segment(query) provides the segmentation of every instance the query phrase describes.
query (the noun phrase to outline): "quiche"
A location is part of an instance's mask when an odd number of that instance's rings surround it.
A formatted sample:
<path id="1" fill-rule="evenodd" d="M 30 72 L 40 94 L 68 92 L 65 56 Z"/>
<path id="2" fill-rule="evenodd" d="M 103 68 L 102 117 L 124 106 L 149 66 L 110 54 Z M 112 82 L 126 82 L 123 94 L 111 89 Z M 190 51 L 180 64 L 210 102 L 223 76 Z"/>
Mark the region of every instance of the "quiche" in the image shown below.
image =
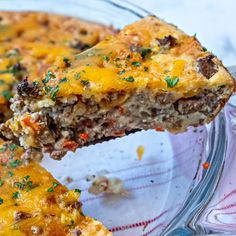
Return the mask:
<path id="1" fill-rule="evenodd" d="M 0 92 L 0 123 L 13 116 L 9 108 L 9 100 L 15 93 L 16 84 L 29 74 L 34 77 L 42 77 L 47 70 L 56 60 L 58 56 L 65 57 L 75 54 L 85 50 L 98 43 L 105 35 L 114 33 L 114 29 L 91 22 L 88 22 L 72 17 L 63 16 L 37 12 L 0 12 Z"/>
<path id="2" fill-rule="evenodd" d="M 69 190 L 60 183 L 34 160 L 29 159 L 29 153 L 22 148 L 11 142 L 4 142 L 0 139 L 0 236 L 28 236 L 32 235 L 50 236 L 54 235 L 59 236 L 111 236 L 112 234 L 98 221 L 84 215 L 81 210 L 82 203 L 79 201 L 80 189 Z M 36 151 L 31 157 L 38 158 Z"/>
<path id="3" fill-rule="evenodd" d="M 185 131 L 189 126 L 196 126 L 208 123 L 214 119 L 229 98 L 233 91 L 234 87 L 233 79 L 221 62 L 211 53 L 199 43 L 195 36 L 189 36 L 173 25 L 165 22 L 153 16 L 149 16 L 123 28 L 117 35 L 108 36 L 98 44 L 82 53 L 76 55 L 72 54 L 65 57 L 58 58 L 42 77 L 29 74 L 28 78 L 23 80 L 17 87 L 17 94 L 12 101 L 12 109 L 14 113 L 14 117 L 1 126 L 2 134 L 11 139 L 17 138 L 24 147 L 42 150 L 48 153 L 55 159 L 59 159 L 65 155 L 68 150 L 75 151 L 77 148 L 111 138 L 123 136 L 131 132 L 142 129 L 148 129 L 167 130 L 174 133 Z"/>

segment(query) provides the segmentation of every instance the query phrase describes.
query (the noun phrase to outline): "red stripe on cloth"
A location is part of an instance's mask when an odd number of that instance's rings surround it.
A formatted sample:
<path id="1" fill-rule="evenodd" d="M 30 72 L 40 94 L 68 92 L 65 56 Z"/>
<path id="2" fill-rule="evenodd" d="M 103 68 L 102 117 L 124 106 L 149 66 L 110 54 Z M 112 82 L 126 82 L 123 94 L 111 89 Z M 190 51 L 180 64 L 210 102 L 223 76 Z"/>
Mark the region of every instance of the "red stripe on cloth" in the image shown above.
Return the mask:
<path id="1" fill-rule="evenodd" d="M 141 236 L 148 236 L 149 235 L 159 228 L 163 226 L 164 227 L 165 226 L 164 223 L 161 223 L 157 225 L 156 226 L 146 233 Z"/>
<path id="2" fill-rule="evenodd" d="M 108 229 L 112 232 L 122 231 L 126 230 L 139 227 L 143 226 L 147 226 L 149 224 L 154 222 L 158 220 L 164 215 L 171 210 L 166 210 L 156 217 L 148 220 L 135 223 L 121 226 L 118 226 L 111 229 Z"/>

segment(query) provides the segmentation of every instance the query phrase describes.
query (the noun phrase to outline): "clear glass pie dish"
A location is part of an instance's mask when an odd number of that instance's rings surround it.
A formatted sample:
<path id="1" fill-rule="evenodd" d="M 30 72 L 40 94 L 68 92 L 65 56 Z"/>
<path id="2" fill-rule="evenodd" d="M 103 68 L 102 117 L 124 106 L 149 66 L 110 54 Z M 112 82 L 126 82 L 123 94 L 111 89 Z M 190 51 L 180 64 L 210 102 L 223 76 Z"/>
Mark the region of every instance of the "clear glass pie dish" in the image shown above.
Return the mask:
<path id="1" fill-rule="evenodd" d="M 191 128 L 185 133 L 174 135 L 167 132 L 144 131 L 122 138 L 78 150 L 76 153 L 70 153 L 60 162 L 45 157 L 42 164 L 57 178 L 70 188 L 82 188 L 82 196 L 83 208 L 85 213 L 100 220 L 116 235 L 171 235 L 236 234 L 236 185 L 234 173 L 236 162 L 233 158 L 235 149 L 234 137 L 236 133 L 236 107 L 229 103 L 221 114 L 210 125 L 197 128 Z M 25 10 L 44 11 L 76 16 L 87 20 L 94 21 L 119 28 L 151 13 L 124 1 L 118 0 L 89 0 L 85 1 L 71 0 L 60 0 L 56 2 L 52 0 L 35 1 L 31 0 L 1 0 L 0 5 L 0 10 Z M 117 177 L 122 180 L 128 193 L 126 196 L 103 195 L 95 196 L 87 192 L 91 182 L 86 180 L 86 175 L 103 174 L 109 177 Z M 136 151 L 139 145 L 143 146 L 145 150 L 142 160 L 138 160 Z M 205 168 L 207 162 L 210 168 Z M 74 180 L 68 182 L 68 177 Z"/>

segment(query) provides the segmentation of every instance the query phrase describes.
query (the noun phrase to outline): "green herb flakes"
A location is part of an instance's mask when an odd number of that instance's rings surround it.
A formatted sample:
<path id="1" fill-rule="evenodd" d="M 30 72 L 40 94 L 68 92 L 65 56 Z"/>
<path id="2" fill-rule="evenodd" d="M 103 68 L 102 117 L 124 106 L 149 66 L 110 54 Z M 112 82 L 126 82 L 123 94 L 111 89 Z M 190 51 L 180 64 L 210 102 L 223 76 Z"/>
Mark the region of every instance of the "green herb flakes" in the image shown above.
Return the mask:
<path id="1" fill-rule="evenodd" d="M 145 58 L 153 51 L 149 48 L 141 48 L 140 53 L 143 59 L 144 58 Z"/>
<path id="2" fill-rule="evenodd" d="M 59 186 L 60 184 L 56 182 L 53 182 L 53 186 L 49 188 L 48 188 L 47 192 L 54 192 L 55 188 Z"/>
<path id="3" fill-rule="evenodd" d="M 59 83 L 63 83 L 68 81 L 69 80 L 65 77 L 61 79 L 60 79 Z"/>
<path id="4" fill-rule="evenodd" d="M 55 188 L 60 185 L 59 183 L 55 182 L 53 182 L 53 187 Z"/>
<path id="5" fill-rule="evenodd" d="M 141 65 L 141 63 L 137 61 L 133 61 L 135 62 L 132 62 L 132 65 L 136 67 L 142 66 Z"/>
<path id="6" fill-rule="evenodd" d="M 13 200 L 14 199 L 18 199 L 20 197 L 20 193 L 17 191 L 18 192 L 14 192 L 12 195 Z"/>
<path id="7" fill-rule="evenodd" d="M 46 191 L 49 192 L 54 192 L 54 188 L 52 187 L 51 187 Z"/>
<path id="8" fill-rule="evenodd" d="M 4 181 L 0 179 L 0 186 L 1 188 L 4 184 Z"/>
<path id="9" fill-rule="evenodd" d="M 46 75 L 45 79 L 43 81 L 44 84 L 48 83 L 50 80 L 55 78 L 55 75 L 49 70 Z"/>
<path id="10" fill-rule="evenodd" d="M 104 61 L 109 62 L 110 59 L 109 56 L 105 55 L 104 54 L 103 59 Z"/>
<path id="11" fill-rule="evenodd" d="M 14 151 L 17 147 L 17 145 L 15 144 L 10 144 L 8 148 L 9 148 L 10 151 Z"/>
<path id="12" fill-rule="evenodd" d="M 73 190 L 78 193 L 81 193 L 81 191 L 82 190 L 78 189 Z"/>
<path id="13" fill-rule="evenodd" d="M 167 87 L 171 88 L 175 87 L 178 83 L 179 82 L 179 78 L 177 77 L 172 77 L 168 76 L 165 78 L 166 84 L 167 82 Z"/>
<path id="14" fill-rule="evenodd" d="M 11 170 L 10 172 L 9 170 L 8 175 L 10 177 L 14 176 L 14 174 Z"/>
<path id="15" fill-rule="evenodd" d="M 0 95 L 4 97 L 5 99 L 9 101 L 12 97 L 12 95 L 10 91 L 9 90 L 5 90 L 1 92 Z"/>
<path id="16" fill-rule="evenodd" d="M 71 65 L 71 63 L 69 59 L 67 58 L 63 58 L 63 62 L 64 62 L 66 67 L 70 67 Z"/>
<path id="17" fill-rule="evenodd" d="M 4 201 L 1 197 L 0 200 L 0 205 L 2 205 Z"/>
<path id="18" fill-rule="evenodd" d="M 6 151 L 7 150 L 7 146 L 2 146 L 0 149 L 0 153 L 2 153 Z"/>
<path id="19" fill-rule="evenodd" d="M 0 85 L 6 84 L 5 83 L 5 81 L 4 80 L 0 80 Z"/>
<path id="20" fill-rule="evenodd" d="M 127 71 L 124 69 L 120 71 L 119 70 L 118 74 L 121 75 L 125 73 Z"/>
<path id="21" fill-rule="evenodd" d="M 84 86 L 88 86 L 90 84 L 88 80 L 81 80 L 80 83 Z"/>
<path id="22" fill-rule="evenodd" d="M 9 163 L 10 167 L 15 168 L 23 163 L 22 162 L 21 160 L 15 160 L 13 161 L 12 161 Z"/>
<path id="23" fill-rule="evenodd" d="M 46 94 L 50 95 L 52 100 L 55 101 L 56 99 L 57 94 L 59 90 L 59 86 L 54 87 L 50 86 L 45 86 L 45 88 Z"/>
<path id="24" fill-rule="evenodd" d="M 31 177 L 28 175 L 24 177 L 24 180 L 27 180 Z"/>
<path id="25" fill-rule="evenodd" d="M 81 74 L 82 73 L 78 72 L 74 74 L 75 79 L 78 80 L 81 78 Z"/>
<path id="26" fill-rule="evenodd" d="M 23 190 L 25 187 L 24 183 L 16 182 L 15 181 L 14 185 L 21 190 Z"/>
<path id="27" fill-rule="evenodd" d="M 126 78 L 124 78 L 122 79 L 128 82 L 132 82 L 131 83 L 135 81 L 135 79 L 131 76 L 130 76 Z"/>

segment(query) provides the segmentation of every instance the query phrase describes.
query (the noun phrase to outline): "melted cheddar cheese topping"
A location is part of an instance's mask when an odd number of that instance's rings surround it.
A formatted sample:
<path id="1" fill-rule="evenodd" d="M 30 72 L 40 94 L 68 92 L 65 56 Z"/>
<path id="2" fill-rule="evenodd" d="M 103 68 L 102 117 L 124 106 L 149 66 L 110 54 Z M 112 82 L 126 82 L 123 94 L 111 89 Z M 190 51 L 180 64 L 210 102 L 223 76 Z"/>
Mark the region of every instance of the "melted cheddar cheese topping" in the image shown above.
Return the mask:
<path id="1" fill-rule="evenodd" d="M 0 231 L 2 236 L 17 236 L 40 235 L 50 236 L 53 235 L 63 236 L 76 235 L 112 235 L 99 222 L 83 215 L 81 211 L 81 203 L 79 202 L 80 190 L 69 190 L 64 186 L 60 184 L 57 180 L 36 162 L 31 162 L 27 164 L 22 158 L 24 154 L 23 149 L 12 143 L 5 143 L 0 140 Z"/>
<path id="2" fill-rule="evenodd" d="M 105 94 L 112 91 L 131 91 L 134 89 L 141 89 L 145 88 L 150 89 L 155 92 L 172 92 L 176 99 L 184 97 L 194 96 L 206 88 L 209 89 L 221 86 L 227 86 L 233 89 L 233 82 L 231 77 L 227 71 L 221 64 L 221 62 L 202 47 L 195 37 L 188 36 L 174 26 L 166 23 L 154 17 L 147 17 L 126 27 L 116 36 L 109 36 L 104 40 L 92 48 L 80 54 L 68 56 L 69 64 L 66 66 L 62 64 L 62 59 L 58 58 L 54 64 L 49 70 L 52 76 L 49 80 L 44 83 L 45 93 L 54 98 L 68 96 L 72 94 L 78 95 L 93 96 L 100 98 Z M 209 73 L 204 66 L 200 65 L 201 59 L 208 58 L 208 64 L 215 73 L 211 74 L 210 78 L 203 73 Z M 37 80 L 33 75 L 28 78 L 31 82 Z M 38 78 L 40 82 L 43 78 Z"/>

